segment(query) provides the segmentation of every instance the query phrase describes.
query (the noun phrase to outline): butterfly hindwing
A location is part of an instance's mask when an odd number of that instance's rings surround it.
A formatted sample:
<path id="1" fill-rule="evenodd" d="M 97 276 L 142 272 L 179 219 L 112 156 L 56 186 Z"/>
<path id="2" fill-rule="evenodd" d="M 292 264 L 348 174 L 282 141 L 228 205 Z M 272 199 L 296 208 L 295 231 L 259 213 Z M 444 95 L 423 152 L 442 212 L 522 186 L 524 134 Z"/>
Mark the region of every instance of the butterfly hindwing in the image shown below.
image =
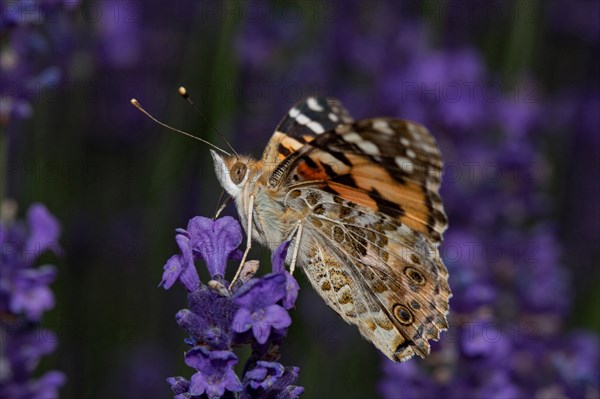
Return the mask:
<path id="1" fill-rule="evenodd" d="M 343 198 L 311 187 L 291 190 L 288 205 L 293 209 L 309 208 L 311 212 L 307 218 L 306 234 L 302 239 L 307 266 L 305 270 L 315 289 L 346 321 L 359 327 L 361 333 L 389 357 L 396 360 L 404 360 L 416 354 L 424 358 L 429 352 L 429 339 L 438 339 L 441 331 L 447 328 L 446 316 L 450 291 L 447 281 L 447 273 L 434 245 L 425 237 L 399 224 L 391 217 L 362 208 Z"/>

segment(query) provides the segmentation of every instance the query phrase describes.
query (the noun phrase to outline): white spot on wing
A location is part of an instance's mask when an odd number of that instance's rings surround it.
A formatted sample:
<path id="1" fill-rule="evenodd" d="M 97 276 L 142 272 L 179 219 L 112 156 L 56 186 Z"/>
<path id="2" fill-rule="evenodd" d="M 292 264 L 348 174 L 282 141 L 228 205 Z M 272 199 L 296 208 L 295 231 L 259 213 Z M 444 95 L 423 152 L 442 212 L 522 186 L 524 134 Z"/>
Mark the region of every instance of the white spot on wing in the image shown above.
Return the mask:
<path id="1" fill-rule="evenodd" d="M 295 118 L 300 114 L 300 111 L 296 108 L 295 107 L 290 109 L 288 114 L 289 114 L 290 117 Z"/>
<path id="2" fill-rule="evenodd" d="M 338 122 L 339 120 L 338 116 L 333 113 L 329 113 L 328 116 L 330 120 L 334 122 Z"/>
<path id="3" fill-rule="evenodd" d="M 351 133 L 344 134 L 343 138 L 348 142 L 353 143 L 359 142 L 363 140 L 361 136 L 354 132 L 349 132 Z"/>
<path id="4" fill-rule="evenodd" d="M 296 115 L 296 120 L 299 124 L 303 125 L 307 125 L 311 121 L 306 115 L 298 113 L 297 117 Z"/>
<path id="5" fill-rule="evenodd" d="M 403 146 L 407 147 L 410 146 L 410 142 L 407 138 L 403 137 L 400 138 L 400 142 Z"/>
<path id="6" fill-rule="evenodd" d="M 414 163 L 405 157 L 397 156 L 395 159 L 396 164 L 405 172 L 409 174 L 411 174 L 414 170 Z"/>
<path id="7" fill-rule="evenodd" d="M 302 114 L 296 109 L 293 108 L 290 112 L 290 116 L 292 116 L 292 111 L 298 111 L 294 113 L 294 117 L 297 123 L 306 126 L 310 129 L 317 134 L 321 134 L 325 131 L 324 127 L 319 123 L 310 119 L 306 115 Z"/>
<path id="8" fill-rule="evenodd" d="M 373 143 L 372 142 L 363 140 L 363 141 L 356 142 L 356 145 L 363 151 L 367 154 L 372 155 L 379 155 L 380 153 L 378 147 Z"/>
<path id="9" fill-rule="evenodd" d="M 320 134 L 324 132 L 325 130 L 322 125 L 317 122 L 313 121 L 310 121 L 307 125 L 311 130 L 318 134 Z"/>
<path id="10" fill-rule="evenodd" d="M 311 97 L 307 99 L 307 104 L 310 109 L 316 111 L 322 111 L 324 110 L 322 106 L 320 106 L 314 97 Z"/>
<path id="11" fill-rule="evenodd" d="M 373 128 L 383 133 L 391 135 L 394 134 L 394 133 L 393 129 L 391 129 L 387 121 L 380 119 L 373 121 Z"/>
<path id="12" fill-rule="evenodd" d="M 408 130 L 411 134 L 412 137 L 416 140 L 417 140 L 420 138 L 421 134 L 418 129 L 416 125 L 412 123 L 408 123 L 407 126 Z"/>
<path id="13" fill-rule="evenodd" d="M 410 149 L 408 149 L 407 148 L 406 153 L 409 158 L 414 158 L 412 159 L 416 158 L 416 155 L 414 151 Z"/>
<path id="14" fill-rule="evenodd" d="M 433 179 L 427 178 L 425 182 L 425 187 L 426 185 L 427 190 L 437 192 L 438 189 L 440 185 L 432 180 Z"/>
<path id="15" fill-rule="evenodd" d="M 421 146 L 422 149 L 426 152 L 433 155 L 437 155 L 438 154 L 438 150 L 436 148 L 425 143 L 422 143 Z"/>

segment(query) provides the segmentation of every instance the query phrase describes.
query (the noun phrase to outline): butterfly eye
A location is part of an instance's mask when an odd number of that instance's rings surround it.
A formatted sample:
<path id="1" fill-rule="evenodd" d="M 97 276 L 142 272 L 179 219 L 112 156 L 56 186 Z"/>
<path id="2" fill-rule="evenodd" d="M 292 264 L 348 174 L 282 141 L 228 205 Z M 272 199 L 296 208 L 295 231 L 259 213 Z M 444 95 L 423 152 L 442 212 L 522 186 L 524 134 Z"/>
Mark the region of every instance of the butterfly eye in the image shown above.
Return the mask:
<path id="1" fill-rule="evenodd" d="M 230 170 L 230 175 L 231 179 L 234 184 L 238 184 L 242 182 L 246 174 L 247 170 L 247 165 L 242 162 L 238 162 L 234 164 Z"/>

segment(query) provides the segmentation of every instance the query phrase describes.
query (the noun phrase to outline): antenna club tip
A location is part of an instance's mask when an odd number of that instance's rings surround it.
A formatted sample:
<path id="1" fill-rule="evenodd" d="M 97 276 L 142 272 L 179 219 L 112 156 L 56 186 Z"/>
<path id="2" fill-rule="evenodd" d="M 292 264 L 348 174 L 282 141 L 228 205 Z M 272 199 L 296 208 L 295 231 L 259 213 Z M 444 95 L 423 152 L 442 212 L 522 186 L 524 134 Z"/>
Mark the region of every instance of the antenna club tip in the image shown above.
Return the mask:
<path id="1" fill-rule="evenodd" d="M 187 91 L 185 87 L 181 86 L 180 86 L 178 90 L 178 91 L 180 95 L 185 97 L 186 95 L 187 97 Z"/>
<path id="2" fill-rule="evenodd" d="M 130 101 L 131 104 L 135 106 L 139 105 L 139 103 L 137 99 L 133 98 Z"/>

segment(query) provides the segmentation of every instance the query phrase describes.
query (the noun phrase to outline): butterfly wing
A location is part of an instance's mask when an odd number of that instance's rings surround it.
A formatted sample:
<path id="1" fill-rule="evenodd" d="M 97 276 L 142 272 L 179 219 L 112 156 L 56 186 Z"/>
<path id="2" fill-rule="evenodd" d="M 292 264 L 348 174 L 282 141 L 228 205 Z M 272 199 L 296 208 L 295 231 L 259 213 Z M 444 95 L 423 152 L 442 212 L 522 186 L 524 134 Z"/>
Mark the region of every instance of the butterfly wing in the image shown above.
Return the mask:
<path id="1" fill-rule="evenodd" d="M 337 99 L 316 96 L 312 96 L 304 99 L 293 106 L 284 117 L 277 126 L 276 131 L 283 133 L 291 137 L 302 139 L 305 141 L 311 141 L 315 136 L 332 130 L 342 124 L 351 123 L 353 120 L 349 113 Z"/>
<path id="2" fill-rule="evenodd" d="M 383 118 L 375 118 L 339 126 L 331 131 L 320 135 L 285 158 L 274 170 L 269 180 L 269 185 L 274 188 L 288 190 L 295 186 L 312 186 L 337 195 L 374 212 L 386 214 L 415 231 L 428 237 L 435 243 L 439 242 L 447 226 L 447 220 L 438 191 L 441 180 L 442 164 L 440 152 L 432 136 L 424 126 L 409 121 Z"/>
<path id="3" fill-rule="evenodd" d="M 440 331 L 447 328 L 446 316 L 450 294 L 446 270 L 439 257 L 437 245 L 447 224 L 438 190 L 440 182 L 441 158 L 434 141 L 425 128 L 412 122 L 378 118 L 338 126 L 332 131 L 321 134 L 285 158 L 275 169 L 269 181 L 270 187 L 288 192 L 285 205 L 306 215 L 300 260 L 312 284 L 319 293 L 347 322 L 357 325 L 362 334 L 393 360 L 400 361 L 417 354 L 424 358 L 429 352 L 429 339 L 438 339 Z"/>
<path id="4" fill-rule="evenodd" d="M 279 123 L 263 154 L 262 159 L 265 164 L 274 166 L 307 143 L 311 141 L 320 134 L 334 130 L 338 126 L 352 122 L 353 120 L 349 113 L 337 99 L 318 96 L 311 96 L 300 101 L 293 106 Z"/>

